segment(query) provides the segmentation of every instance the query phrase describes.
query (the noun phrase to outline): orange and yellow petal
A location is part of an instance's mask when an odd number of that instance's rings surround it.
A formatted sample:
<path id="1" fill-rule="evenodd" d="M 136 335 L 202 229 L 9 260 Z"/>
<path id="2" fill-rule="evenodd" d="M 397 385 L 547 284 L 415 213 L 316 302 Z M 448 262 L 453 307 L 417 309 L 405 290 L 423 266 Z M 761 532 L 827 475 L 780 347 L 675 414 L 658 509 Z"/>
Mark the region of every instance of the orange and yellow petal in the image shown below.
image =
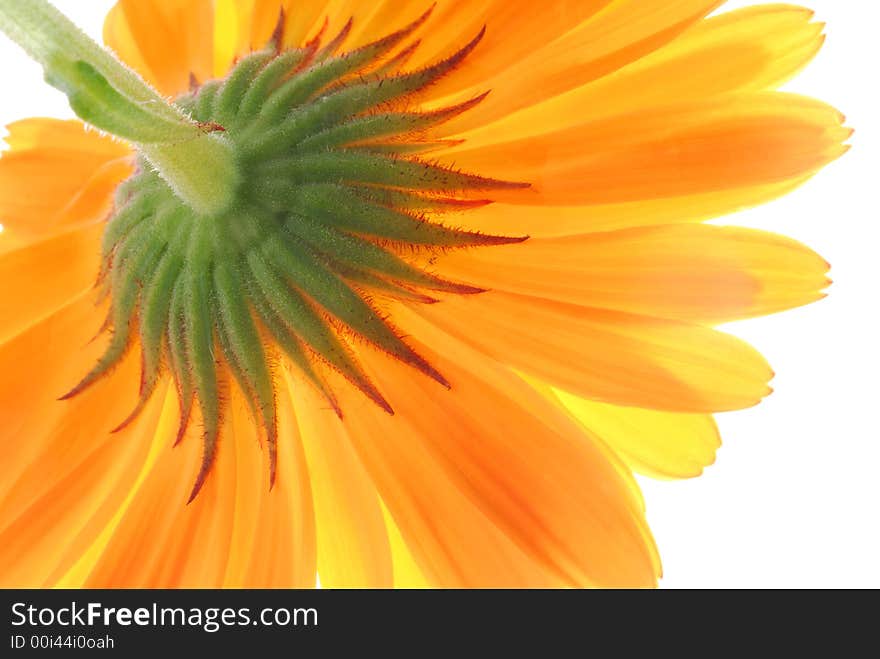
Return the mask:
<path id="1" fill-rule="evenodd" d="M 91 342 L 101 325 L 105 311 L 95 307 L 93 296 L 85 294 L 0 346 L 0 414 L 4 420 L 0 427 L 4 458 L 0 463 L 0 497 L 13 482 L 19 472 L 33 460 L 33 456 L 43 448 L 41 443 L 50 433 L 51 428 L 70 406 L 57 401 L 94 363 L 103 350 L 102 341 Z M 34 438 L 23 442 L 22 438 Z"/>
<path id="2" fill-rule="evenodd" d="M 314 522 L 305 457 L 295 433 L 287 433 L 279 464 L 279 476 L 274 490 L 269 492 L 265 452 L 259 451 L 258 432 L 239 395 L 233 394 L 225 429 L 223 450 L 205 495 L 188 507 L 186 501 L 202 455 L 196 431 L 178 449 L 173 448 L 179 417 L 174 389 L 163 383 L 137 422 L 116 434 L 110 431 L 134 408 L 139 380 L 137 358 L 128 358 L 112 375 L 73 400 L 61 402 L 56 400 L 92 366 L 103 348 L 100 341 L 89 343 L 103 316 L 90 294 L 85 295 L 0 347 L 0 413 L 6 421 L 0 431 L 4 459 L 0 473 L 0 530 L 5 586 L 130 587 L 312 587 L 316 581 Z M 292 407 L 279 400 L 279 417 L 285 430 L 296 427 Z"/>
<path id="3" fill-rule="evenodd" d="M 402 589 L 426 589 L 434 587 L 418 564 L 416 559 L 403 537 L 401 532 L 387 508 L 383 504 L 383 514 L 386 525 L 392 559 L 393 571 L 393 583 L 395 588 Z"/>
<path id="4" fill-rule="evenodd" d="M 696 224 L 679 224 L 555 238 L 532 239 L 524 243 L 448 255 L 443 261 L 444 274 L 485 287 L 580 305 L 698 323 L 713 324 L 768 314 L 816 301 L 824 296 L 823 289 L 829 285 L 826 260 L 805 246 L 786 237 L 752 229 Z"/>
<path id="5" fill-rule="evenodd" d="M 668 479 L 692 478 L 701 475 L 705 468 L 713 464 L 721 441 L 717 426 L 711 415 L 674 413 L 613 405 L 584 399 L 561 391 L 555 391 L 558 397 L 575 418 L 618 454 L 629 468 L 638 473 L 655 478 Z"/>
<path id="6" fill-rule="evenodd" d="M 287 433 L 278 464 L 278 478 L 274 489 L 269 492 L 266 453 L 259 450 L 258 432 L 239 394 L 233 393 L 224 428 L 224 444 L 211 477 L 194 503 L 186 504 L 201 457 L 201 444 L 193 433 L 179 447 L 173 447 L 178 421 L 177 406 L 173 396 L 168 397 L 150 447 L 150 457 L 106 533 L 91 549 L 89 563 L 69 576 L 81 578 L 86 587 L 298 587 L 314 587 L 316 574 L 314 524 L 308 478 L 303 453 L 295 432 L 289 432 L 295 422 L 290 405 L 279 399 L 279 419 Z"/>
<path id="7" fill-rule="evenodd" d="M 5 585 L 43 585 L 62 564 L 65 545 L 95 532 L 93 522 L 108 519 L 138 468 L 138 454 L 143 454 L 144 442 L 128 442 L 137 436 L 112 437 L 113 415 L 124 415 L 134 402 L 136 390 L 129 397 L 119 382 L 136 381 L 136 360 L 126 360 L 112 376 L 74 402 L 58 402 L 59 398 L 101 354 L 102 341 L 89 342 L 104 318 L 89 294 L 83 296 L 0 346 L 0 415 L 5 420 L 0 427 L 0 444 L 4 457 L 0 469 L 0 535 L 4 551 L 2 576 Z"/>
<path id="8" fill-rule="evenodd" d="M 333 588 L 363 587 L 388 588 L 394 584 L 391 550 L 380 500 L 373 484 L 352 447 L 346 427 L 305 382 L 292 382 L 289 375 L 285 374 L 285 380 L 291 394 L 307 460 L 315 510 L 317 541 L 317 566 L 322 586 Z"/>
<path id="9" fill-rule="evenodd" d="M 707 327 L 658 318 L 582 306 L 491 290 L 483 295 L 445 299 L 441 304 L 419 307 L 415 312 L 482 352 L 557 387 L 592 400 L 667 411 L 701 413 L 741 409 L 755 405 L 770 392 L 768 381 L 774 376 L 764 358 L 748 344 L 732 336 Z"/>
<path id="10" fill-rule="evenodd" d="M 104 40 L 119 56 L 122 60 L 137 71 L 163 94 L 171 96 L 186 92 L 190 87 L 191 75 L 201 82 L 214 78 L 213 35 L 214 9 L 212 0 L 120 0 L 109 12 L 104 25 Z"/>
<path id="11" fill-rule="evenodd" d="M 626 115 L 595 121 L 525 139 L 505 141 L 471 150 L 466 145 L 453 153 L 461 167 L 509 180 L 530 181 L 533 189 L 520 192 L 500 192 L 498 200 L 527 204 L 578 205 L 621 203 L 713 192 L 796 180 L 815 172 L 844 153 L 851 131 L 842 126 L 843 115 L 824 103 L 792 94 L 764 92 L 658 108 L 648 108 Z"/>
<path id="12" fill-rule="evenodd" d="M 532 182 L 531 189 L 494 195 L 501 202 L 469 212 L 464 220 L 471 229 L 492 233 L 556 236 L 656 224 L 699 221 L 762 203 L 789 192 L 849 149 L 845 142 L 853 132 L 842 125 L 844 117 L 834 109 L 815 100 L 788 94 L 766 92 L 717 98 L 691 104 L 646 109 L 633 114 L 590 122 L 558 131 L 472 148 L 466 144 L 448 153 L 464 168 L 489 173 L 500 178 Z"/>
<path id="13" fill-rule="evenodd" d="M 216 0 L 215 7 L 213 65 L 215 77 L 222 77 L 236 59 L 250 52 L 262 49 L 273 38 L 283 12 L 283 47 L 300 47 L 315 35 L 327 13 L 327 3 L 314 0 L 305 1 L 291 0 Z"/>
<path id="14" fill-rule="evenodd" d="M 693 194 L 686 193 L 675 196 L 617 203 L 563 206 L 552 206 L 499 203 L 471 210 L 459 221 L 470 229 L 490 234 L 505 232 L 509 235 L 529 236 L 535 238 L 568 236 L 593 232 L 603 232 L 637 227 L 699 222 L 730 214 L 771 201 L 795 190 L 813 175 L 809 174 L 776 183 L 771 183 Z"/>
<path id="15" fill-rule="evenodd" d="M 5 507 L 0 514 L 4 520 L 15 520 L 2 532 L 4 577 L 19 585 L 50 587 L 61 585 L 81 586 L 81 580 L 71 580 L 71 574 L 84 562 L 90 561 L 92 548 L 117 515 L 146 459 L 167 388 L 163 386 L 135 424 L 118 434 L 111 434 L 108 425 L 114 414 L 127 413 L 120 403 L 123 399 L 115 392 L 107 393 L 96 403 L 77 405 L 54 430 L 45 447 L 46 453 L 16 482 L 16 491 L 29 493 L 32 503 L 16 516 Z M 61 458 L 66 468 L 63 476 L 46 471 L 46 466 Z"/>
<path id="16" fill-rule="evenodd" d="M 487 125 L 468 114 L 450 123 L 445 130 L 467 140 L 474 145 L 482 145 L 503 136 L 528 136 L 555 127 L 577 124 L 589 119 L 625 114 L 641 109 L 699 100 L 725 94 L 773 89 L 791 77 L 813 58 L 823 43 L 822 24 L 812 21 L 813 13 L 805 8 L 787 5 L 759 5 L 717 15 L 701 21 L 662 47 L 613 72 L 554 97 L 543 97 L 529 107 L 514 111 L 506 110 L 501 100 L 487 100 L 487 104 L 496 103 L 498 116 Z"/>
<path id="17" fill-rule="evenodd" d="M 113 191 L 118 184 L 130 175 L 133 167 L 130 148 L 87 129 L 82 122 L 40 118 L 19 121 L 7 126 L 9 134 L 4 140 L 9 148 L 0 155 L 0 222 L 4 226 L 0 238 L 0 253 L 105 218 L 110 209 Z"/>
<path id="18" fill-rule="evenodd" d="M 492 89 L 492 94 L 478 110 L 452 124 L 450 130 L 463 131 L 479 126 L 487 126 L 496 120 L 574 89 L 582 87 L 613 73 L 668 44 L 723 3 L 717 0 L 615 0 L 580 24 L 570 23 L 570 30 L 549 42 L 528 41 L 535 49 L 512 66 L 510 62 L 495 76 L 475 76 L 476 85 L 465 93 Z M 477 55 L 471 65 L 479 71 L 481 57 L 490 57 L 484 52 Z M 521 11 L 523 21 L 531 22 L 529 11 Z M 553 6 L 547 8 L 547 14 L 555 13 Z M 506 45 L 495 50 L 504 52 Z"/>
<path id="19" fill-rule="evenodd" d="M 57 311 L 78 296 L 94 288 L 103 227 L 98 224 L 63 234 L 4 253 L 0 252 L 0 281 L 4 281 L 3 305 L 0 309 L 0 345 Z"/>
<path id="20" fill-rule="evenodd" d="M 394 418 L 372 408 L 359 409 L 349 433 L 421 570 L 435 583 L 448 586 L 652 586 L 656 581 L 659 567 L 639 499 L 605 453 L 564 414 L 521 379 L 413 315 L 402 313 L 406 326 L 427 343 L 419 348 L 446 374 L 453 386 L 450 392 L 379 355 L 363 354 L 378 385 L 397 405 Z"/>

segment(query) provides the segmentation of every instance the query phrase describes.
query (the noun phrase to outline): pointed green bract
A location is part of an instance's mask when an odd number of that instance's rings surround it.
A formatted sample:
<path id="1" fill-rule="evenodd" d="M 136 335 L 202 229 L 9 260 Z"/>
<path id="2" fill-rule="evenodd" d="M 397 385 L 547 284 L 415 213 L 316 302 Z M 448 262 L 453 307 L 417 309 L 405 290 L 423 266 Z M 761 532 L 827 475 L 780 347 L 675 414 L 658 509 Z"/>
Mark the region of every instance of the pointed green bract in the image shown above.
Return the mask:
<path id="1" fill-rule="evenodd" d="M 187 355 L 186 336 L 186 319 L 183 305 L 184 293 L 184 287 L 182 278 L 178 277 L 171 292 L 171 300 L 167 325 L 168 360 L 172 370 L 177 387 L 180 411 L 180 422 L 175 445 L 180 443 L 187 429 L 191 415 L 195 392 L 192 376 L 189 366 L 189 359 Z"/>
<path id="2" fill-rule="evenodd" d="M 473 288 L 445 281 L 405 261 L 399 256 L 369 241 L 334 230 L 305 216 L 294 216 L 287 222 L 290 232 L 302 240 L 271 243 L 277 248 L 275 255 L 280 258 L 286 252 L 288 266 L 303 265 L 311 272 L 321 265 L 308 250 L 302 250 L 298 243 L 305 243 L 328 263 L 341 263 L 346 266 L 368 271 L 401 282 L 434 290 L 465 294 L 479 292 Z M 311 261 L 311 265 L 305 265 L 306 260 Z M 330 264 L 330 271 L 335 268 Z"/>
<path id="3" fill-rule="evenodd" d="M 298 336 L 323 360 L 338 371 L 363 392 L 385 409 L 390 412 L 391 408 L 365 375 L 342 337 L 337 334 L 332 327 L 302 295 L 293 289 L 257 254 L 253 254 L 248 257 L 252 274 L 270 312 L 269 317 L 275 313 L 283 324 L 287 332 Z"/>
<path id="4" fill-rule="evenodd" d="M 184 265 L 184 259 L 171 247 L 164 254 L 152 277 L 144 287 L 144 298 L 140 316 L 141 317 L 140 336 L 143 355 L 143 383 L 150 388 L 155 385 L 161 367 L 163 342 L 165 339 L 171 306 L 171 300 L 175 283 Z"/>
<path id="5" fill-rule="evenodd" d="M 331 230 L 341 231 L 409 245 L 448 248 L 519 242 L 521 238 L 508 238 L 491 236 L 449 228 L 425 218 L 420 218 L 394 208 L 368 202 L 359 191 L 342 185 L 330 184 L 303 185 L 291 190 L 285 201 L 291 209 L 303 217 L 317 220 Z"/>
<path id="6" fill-rule="evenodd" d="M 244 94 L 239 107 L 239 117 L 243 120 L 253 120 L 260 111 L 269 95 L 278 84 L 289 75 L 303 62 L 307 55 L 305 49 L 283 52 L 270 62 L 253 79 Z"/>
<path id="7" fill-rule="evenodd" d="M 273 483 L 280 446 L 275 386 L 278 355 L 318 391 L 340 418 L 345 413 L 328 383 L 333 371 L 391 415 L 393 408 L 367 374 L 357 355 L 362 350 L 378 350 L 448 387 L 446 379 L 410 345 L 387 312 L 386 303 L 435 304 L 445 295 L 479 294 L 479 286 L 443 279 L 428 262 L 448 250 L 521 242 L 522 237 L 492 236 L 456 228 L 434 217 L 485 205 L 494 190 L 518 188 L 523 184 L 482 177 L 418 158 L 416 154 L 447 144 L 431 132 L 442 123 L 477 106 L 485 95 L 430 112 L 416 111 L 419 92 L 453 71 L 478 44 L 481 34 L 450 58 L 407 74 L 394 70 L 413 50 L 403 42 L 426 20 L 427 14 L 406 28 L 345 55 L 337 52 L 351 28 L 349 23 L 327 46 L 316 43 L 281 53 L 274 47 L 242 57 L 226 78 L 197 85 L 178 101 L 202 131 L 211 132 L 199 143 L 216 142 L 228 151 L 229 173 L 215 167 L 186 173 L 203 191 L 211 188 L 209 176 L 218 173 L 218 203 L 191 204 L 176 186 L 185 177 L 174 168 L 211 157 L 185 138 L 154 151 L 146 140 L 170 134 L 158 119 L 152 129 L 134 121 L 140 146 L 137 172 L 118 189 L 102 247 L 102 282 L 110 297 L 109 346 L 97 365 L 69 395 L 75 395 L 113 368 L 133 344 L 141 351 L 142 378 L 137 407 L 119 428 L 135 420 L 166 372 L 174 378 L 180 403 L 179 443 L 195 419 L 201 420 L 202 463 L 190 496 L 196 497 L 214 465 L 230 386 L 241 392 L 264 436 Z M 120 134 L 133 114 L 114 106 L 117 90 L 97 71 L 76 64 L 74 73 L 84 79 L 75 92 L 91 94 L 82 112 L 100 112 L 104 123 L 118 122 Z"/>
<path id="8" fill-rule="evenodd" d="M 409 136 L 439 125 L 477 105 L 486 95 L 484 94 L 470 101 L 441 110 L 427 113 L 403 112 L 374 114 L 355 118 L 339 123 L 339 117 L 328 116 L 325 103 L 320 110 L 325 110 L 322 123 L 328 127 L 296 143 L 296 151 L 301 152 L 318 152 L 359 143 L 378 140 L 392 136 Z M 357 109 L 347 105 L 341 94 L 337 94 L 342 117 L 354 115 Z"/>
<path id="9" fill-rule="evenodd" d="M 224 126 L 230 126 L 237 118 L 242 102 L 247 91 L 256 76 L 272 57 L 272 52 L 263 51 L 263 52 L 254 53 L 244 58 L 227 78 L 215 95 L 212 105 L 212 110 L 208 119 Z"/>
<path id="10" fill-rule="evenodd" d="M 270 460 L 272 467 L 270 478 L 274 481 L 276 458 L 275 444 L 277 436 L 277 423 L 272 375 L 269 368 L 259 331 L 255 324 L 246 300 L 241 293 L 246 290 L 237 269 L 238 263 L 217 263 L 214 269 L 214 283 L 216 295 L 216 318 L 218 331 L 227 359 L 248 399 L 254 404 L 264 425 L 270 450 Z"/>
<path id="11" fill-rule="evenodd" d="M 266 123 L 273 124 L 284 118 L 291 110 L 300 106 L 325 87 L 361 70 L 374 62 L 387 53 L 409 35 L 427 19 L 429 11 L 404 29 L 348 54 L 327 59 L 317 58 L 317 64 L 289 80 L 268 96 L 261 110 L 261 117 Z"/>
<path id="12" fill-rule="evenodd" d="M 201 86 L 193 98 L 193 118 L 201 122 L 207 122 L 211 120 L 213 116 L 215 104 L 215 100 L 223 84 L 222 80 L 212 80 Z"/>
<path id="13" fill-rule="evenodd" d="M 527 187 L 523 184 L 492 179 L 457 171 L 451 168 L 426 162 L 369 153 L 353 150 L 339 150 L 330 152 L 289 157 L 256 163 L 254 167 L 259 176 L 254 182 L 263 193 L 273 197 L 282 196 L 291 185 L 302 185 L 314 183 L 343 183 L 351 185 L 370 185 L 414 189 L 422 192 L 455 193 L 512 189 Z"/>

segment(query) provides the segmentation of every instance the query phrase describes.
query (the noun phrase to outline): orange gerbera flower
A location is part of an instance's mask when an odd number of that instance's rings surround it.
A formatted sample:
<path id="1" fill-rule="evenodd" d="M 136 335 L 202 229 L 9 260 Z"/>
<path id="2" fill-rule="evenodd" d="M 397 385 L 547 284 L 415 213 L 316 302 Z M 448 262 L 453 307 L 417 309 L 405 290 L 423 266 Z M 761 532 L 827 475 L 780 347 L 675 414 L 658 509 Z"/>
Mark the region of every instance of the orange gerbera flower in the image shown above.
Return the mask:
<path id="1" fill-rule="evenodd" d="M 675 478 L 696 476 L 713 461 L 719 440 L 712 413 L 750 407 L 768 394 L 772 371 L 756 350 L 713 326 L 814 302 L 828 283 L 824 260 L 794 240 L 761 231 L 700 223 L 790 191 L 847 150 L 841 114 L 816 100 L 773 91 L 814 57 L 824 38 L 810 11 L 787 5 L 758 6 L 712 16 L 720 0 L 556 0 L 541 8 L 509 0 L 401 1 L 121 0 L 106 18 L 105 39 L 112 50 L 176 105 L 162 104 L 87 48 L 50 51 L 20 38 L 86 120 L 123 141 L 83 129 L 82 122 L 32 119 L 12 124 L 0 168 L 0 281 L 4 282 L 0 315 L 0 585 L 9 586 L 164 587 L 279 587 L 346 586 L 655 586 L 661 570 L 632 471 Z M 0 13 L 22 11 L 3 0 Z"/>

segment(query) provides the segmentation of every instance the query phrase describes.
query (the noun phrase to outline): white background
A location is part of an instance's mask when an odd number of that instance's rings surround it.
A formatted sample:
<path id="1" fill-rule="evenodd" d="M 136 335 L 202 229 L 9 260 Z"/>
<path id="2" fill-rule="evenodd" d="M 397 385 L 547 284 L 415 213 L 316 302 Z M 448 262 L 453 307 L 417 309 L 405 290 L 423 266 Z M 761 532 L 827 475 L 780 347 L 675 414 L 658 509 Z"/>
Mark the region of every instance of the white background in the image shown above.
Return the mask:
<path id="1" fill-rule="evenodd" d="M 756 409 L 719 416 L 725 443 L 714 466 L 701 478 L 686 482 L 643 482 L 650 520 L 663 555 L 666 587 L 880 587 L 880 431 L 876 415 L 880 404 L 880 326 L 878 322 L 880 231 L 880 107 L 878 83 L 880 8 L 871 0 L 805 0 L 828 25 L 828 42 L 816 61 L 789 88 L 832 102 L 847 114 L 848 124 L 856 129 L 852 151 L 794 194 L 766 206 L 721 221 L 774 230 L 795 237 L 821 252 L 833 265 L 834 284 L 829 299 L 806 308 L 730 326 L 732 331 L 755 344 L 770 360 L 776 371 L 775 394 Z M 29 115 L 72 116 L 63 96 L 42 84 L 40 68 L 0 37 L 0 126 Z M 96 38 L 111 0 L 55 0 L 57 5 Z M 730 8 L 755 3 L 731 1 Z"/>

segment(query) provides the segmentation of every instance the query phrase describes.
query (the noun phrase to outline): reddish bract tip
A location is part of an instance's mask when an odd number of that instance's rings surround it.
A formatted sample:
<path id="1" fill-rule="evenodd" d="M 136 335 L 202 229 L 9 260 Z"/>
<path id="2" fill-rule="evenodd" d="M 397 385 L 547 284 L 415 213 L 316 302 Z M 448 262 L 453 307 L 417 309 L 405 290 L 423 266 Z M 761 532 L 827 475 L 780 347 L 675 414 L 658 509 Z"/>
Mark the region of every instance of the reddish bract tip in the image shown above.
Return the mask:
<path id="1" fill-rule="evenodd" d="M 192 396 L 189 400 L 182 404 L 178 429 L 173 447 L 179 446 L 182 442 L 187 432 L 191 416 L 192 408 Z"/>
<path id="2" fill-rule="evenodd" d="M 405 65 L 408 60 L 412 57 L 421 44 L 421 39 L 415 41 L 401 51 L 384 65 L 383 70 L 389 70 L 398 69 Z"/>
<path id="3" fill-rule="evenodd" d="M 472 109 L 478 105 L 489 96 L 492 90 L 487 91 L 473 98 L 458 104 L 430 112 L 428 115 L 436 119 L 438 124 L 448 121 Z"/>
<path id="4" fill-rule="evenodd" d="M 205 446 L 201 466 L 194 485 L 186 504 L 190 505 L 196 498 L 206 482 L 216 460 L 217 444 L 217 435 L 216 431 L 206 431 L 204 441 Z"/>
<path id="5" fill-rule="evenodd" d="M 387 52 L 413 33 L 422 25 L 427 21 L 436 5 L 432 5 L 429 9 L 413 22 L 401 29 L 385 37 L 359 48 L 356 52 L 360 52 L 372 50 L 382 55 Z"/>
<path id="6" fill-rule="evenodd" d="M 480 237 L 479 242 L 475 245 L 482 246 L 498 246 L 524 243 L 529 240 L 530 236 L 498 236 L 494 235 L 478 234 Z"/>
<path id="7" fill-rule="evenodd" d="M 330 41 L 321 52 L 327 55 L 332 55 L 336 53 L 348 37 L 353 27 L 353 18 L 350 18 L 335 38 Z"/>
<path id="8" fill-rule="evenodd" d="M 267 444 L 269 455 L 269 490 L 273 491 L 277 478 L 277 442 L 278 434 L 276 425 L 273 423 L 267 431 Z"/>
<path id="9" fill-rule="evenodd" d="M 355 386 L 371 400 L 387 413 L 392 416 L 396 415 L 389 402 L 382 396 L 372 383 L 367 380 L 363 382 L 354 382 Z"/>
<path id="10" fill-rule="evenodd" d="M 111 434 L 116 434 L 127 428 L 133 423 L 143 410 L 147 401 L 146 399 L 140 399 L 134 410 L 130 413 L 128 417 L 117 426 L 111 430 Z"/>
<path id="11" fill-rule="evenodd" d="M 321 27 L 313 38 L 307 42 L 306 47 L 307 50 L 313 47 L 317 49 L 322 41 L 325 34 L 329 26 L 329 17 L 325 16 Z"/>
<path id="12" fill-rule="evenodd" d="M 72 389 L 62 396 L 57 399 L 59 401 L 68 401 L 76 397 L 88 388 L 98 377 L 87 376 L 78 384 Z"/>
<path id="13" fill-rule="evenodd" d="M 279 15 L 269 41 L 267 45 L 274 48 L 276 53 L 280 53 L 283 48 L 283 45 L 286 28 L 286 15 L 283 5 L 279 10 Z"/>

